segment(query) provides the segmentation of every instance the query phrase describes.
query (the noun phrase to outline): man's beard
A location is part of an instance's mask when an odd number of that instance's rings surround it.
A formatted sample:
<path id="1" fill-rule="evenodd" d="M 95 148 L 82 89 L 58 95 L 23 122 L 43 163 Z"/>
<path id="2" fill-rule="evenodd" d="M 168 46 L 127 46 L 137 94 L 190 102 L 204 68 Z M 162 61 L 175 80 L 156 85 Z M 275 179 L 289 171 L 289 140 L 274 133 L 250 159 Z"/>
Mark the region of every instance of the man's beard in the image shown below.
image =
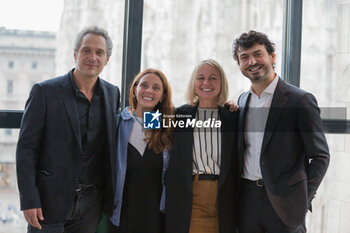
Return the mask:
<path id="1" fill-rule="evenodd" d="M 258 64 L 253 65 L 255 66 L 251 66 L 246 69 L 246 74 L 245 76 L 250 79 L 252 83 L 258 83 L 263 81 L 267 79 L 270 72 L 269 71 L 266 66 Z M 252 74 L 251 76 L 249 69 L 253 68 L 256 67 L 261 67 L 259 71 L 259 73 L 263 71 L 264 71 L 264 74 Z"/>
<path id="2" fill-rule="evenodd" d="M 266 80 L 266 77 L 259 75 L 253 75 L 253 77 L 249 76 L 248 78 L 252 81 L 250 82 L 257 83 L 258 83 L 264 80 L 265 78 Z"/>

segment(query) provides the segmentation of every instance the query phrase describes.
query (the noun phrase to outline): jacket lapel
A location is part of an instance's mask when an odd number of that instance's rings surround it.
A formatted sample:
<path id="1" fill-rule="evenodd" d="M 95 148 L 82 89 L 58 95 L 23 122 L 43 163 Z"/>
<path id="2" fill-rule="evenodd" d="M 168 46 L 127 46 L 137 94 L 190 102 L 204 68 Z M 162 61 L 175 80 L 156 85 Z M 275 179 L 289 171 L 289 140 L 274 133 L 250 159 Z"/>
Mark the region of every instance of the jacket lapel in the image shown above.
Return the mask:
<path id="1" fill-rule="evenodd" d="M 182 144 L 180 149 L 181 153 L 180 152 L 182 161 L 183 159 L 183 164 L 186 164 L 186 170 L 188 169 L 189 172 L 186 176 L 186 185 L 190 188 L 188 189 L 192 190 L 193 179 L 192 172 L 192 160 L 194 142 L 193 135 L 193 129 L 194 128 L 190 127 L 188 128 L 177 128 L 179 133 L 179 140 L 181 140 L 181 144 Z M 196 111 L 197 107 L 189 106 L 187 106 L 185 110 L 180 112 L 176 112 L 176 114 L 189 114 L 191 115 L 191 119 L 194 119 L 196 115 Z M 175 120 L 185 120 L 185 122 L 187 118 L 179 118 Z"/>
<path id="2" fill-rule="evenodd" d="M 116 114 L 116 108 L 117 104 L 115 98 L 113 98 L 113 93 L 110 93 L 110 91 L 106 86 L 103 80 L 100 79 L 100 84 L 103 91 L 104 106 L 105 112 L 106 129 L 109 152 L 111 153 L 113 151 L 112 149 L 114 146 L 114 138 L 116 135 L 116 119 L 115 121 L 114 117 Z M 113 157 L 115 156 L 111 156 L 111 158 Z"/>
<path id="3" fill-rule="evenodd" d="M 251 95 L 250 91 L 243 93 L 240 97 L 238 101 L 238 104 L 240 108 L 238 126 L 238 145 L 239 163 L 240 169 L 242 168 L 244 153 L 245 142 L 244 141 L 244 137 L 245 117 L 249 106 L 249 102 Z"/>
<path id="4" fill-rule="evenodd" d="M 228 114 L 224 111 L 223 107 L 219 107 L 220 119 L 222 123 L 221 128 L 221 160 L 220 174 L 219 183 L 219 190 L 220 190 L 229 170 L 230 165 L 231 167 L 233 153 L 234 137 L 235 132 L 230 132 L 230 130 L 234 130 L 233 126 L 234 120 L 232 116 Z"/>
<path id="5" fill-rule="evenodd" d="M 79 116 L 77 106 L 73 92 L 71 85 L 70 86 L 69 73 L 62 78 L 61 83 L 62 92 L 61 93 L 66 112 L 68 116 L 72 129 L 78 143 L 80 149 L 82 149 L 81 142 L 79 120 Z"/>
<path id="6" fill-rule="evenodd" d="M 265 129 L 261 152 L 263 152 L 268 144 L 274 132 L 279 119 L 284 110 L 286 105 L 288 101 L 287 92 L 288 94 L 286 85 L 282 79 L 279 79 L 275 90 L 270 109 Z"/>

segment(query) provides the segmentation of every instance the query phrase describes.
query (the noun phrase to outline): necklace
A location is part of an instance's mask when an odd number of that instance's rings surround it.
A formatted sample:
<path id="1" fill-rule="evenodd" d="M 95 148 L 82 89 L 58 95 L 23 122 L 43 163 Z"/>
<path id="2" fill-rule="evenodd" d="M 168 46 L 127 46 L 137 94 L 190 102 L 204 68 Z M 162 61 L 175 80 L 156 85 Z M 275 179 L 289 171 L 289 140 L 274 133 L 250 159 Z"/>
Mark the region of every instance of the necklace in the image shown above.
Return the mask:
<path id="1" fill-rule="evenodd" d="M 135 112 L 133 112 L 133 115 L 137 122 L 143 127 L 143 123 L 136 117 Z"/>

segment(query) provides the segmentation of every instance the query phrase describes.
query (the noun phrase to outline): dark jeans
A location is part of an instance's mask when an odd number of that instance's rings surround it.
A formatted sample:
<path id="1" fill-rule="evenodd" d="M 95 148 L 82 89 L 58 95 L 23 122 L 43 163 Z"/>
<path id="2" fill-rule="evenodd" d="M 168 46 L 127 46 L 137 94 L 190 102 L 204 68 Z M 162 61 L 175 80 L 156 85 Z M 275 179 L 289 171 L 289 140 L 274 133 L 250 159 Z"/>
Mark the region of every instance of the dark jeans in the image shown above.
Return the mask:
<path id="1" fill-rule="evenodd" d="M 306 229 L 304 224 L 296 227 L 290 227 L 284 224 L 280 218 L 279 218 L 271 204 L 267 195 L 265 188 L 256 186 L 257 185 L 244 183 L 242 181 L 240 189 L 238 218 L 239 230 L 240 233 L 305 233 Z"/>
<path id="2" fill-rule="evenodd" d="M 76 191 L 76 196 L 75 205 L 71 209 L 70 213 L 64 223 L 54 224 L 41 224 L 42 230 L 35 228 L 28 224 L 28 233 L 95 233 L 96 227 L 100 216 L 101 208 L 102 196 L 99 190 L 95 187 L 90 187 L 77 192 Z"/>

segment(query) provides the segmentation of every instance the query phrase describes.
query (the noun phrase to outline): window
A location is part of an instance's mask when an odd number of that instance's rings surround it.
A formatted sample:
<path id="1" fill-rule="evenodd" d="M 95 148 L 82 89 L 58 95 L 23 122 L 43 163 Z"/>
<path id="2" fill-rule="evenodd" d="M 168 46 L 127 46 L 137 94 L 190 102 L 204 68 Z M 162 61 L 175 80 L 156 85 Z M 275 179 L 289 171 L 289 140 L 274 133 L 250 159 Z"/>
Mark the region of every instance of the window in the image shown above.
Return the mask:
<path id="1" fill-rule="evenodd" d="M 347 115 L 342 113 L 340 118 L 349 120 L 350 92 L 349 93 L 350 81 L 348 77 L 350 66 L 350 29 L 349 25 L 350 19 L 350 1 L 335 1 L 323 0 L 316 4 L 314 1 L 303 1 L 302 30 L 302 45 L 301 60 L 300 87 L 315 95 L 322 111 L 331 110 L 339 115 L 335 107 L 339 107 L 347 108 Z M 347 166 L 350 162 L 350 150 L 349 143 L 350 138 L 348 134 L 326 134 L 330 152 L 332 157 L 330 166 L 313 202 L 313 213 L 306 222 L 306 226 L 310 232 L 349 232 L 350 227 L 349 222 L 350 205 L 348 192 L 349 190 L 349 173 Z M 315 18 L 318 14 L 322 14 L 322 17 Z"/>
<path id="2" fill-rule="evenodd" d="M 13 80 L 7 80 L 7 94 L 13 94 Z"/>
<path id="3" fill-rule="evenodd" d="M 186 87 L 191 74 L 195 66 L 202 60 L 209 58 L 213 58 L 221 64 L 227 75 L 230 89 L 230 98 L 236 101 L 242 92 L 249 89 L 250 81 L 242 75 L 236 62 L 232 56 L 232 43 L 239 35 L 252 29 L 266 33 L 276 45 L 277 60 L 276 72 L 280 74 L 280 63 L 282 48 L 283 1 L 270 2 L 266 5 L 266 1 L 223 1 L 208 1 L 206 5 L 195 1 L 179 0 L 171 4 L 165 3 L 159 5 L 157 0 L 145 1 L 143 18 L 141 64 L 141 70 L 150 67 L 156 67 L 163 71 L 168 78 L 173 92 L 173 100 L 176 107 L 185 103 L 185 93 L 184 86 Z M 272 16 L 265 13 L 274 8 Z"/>

